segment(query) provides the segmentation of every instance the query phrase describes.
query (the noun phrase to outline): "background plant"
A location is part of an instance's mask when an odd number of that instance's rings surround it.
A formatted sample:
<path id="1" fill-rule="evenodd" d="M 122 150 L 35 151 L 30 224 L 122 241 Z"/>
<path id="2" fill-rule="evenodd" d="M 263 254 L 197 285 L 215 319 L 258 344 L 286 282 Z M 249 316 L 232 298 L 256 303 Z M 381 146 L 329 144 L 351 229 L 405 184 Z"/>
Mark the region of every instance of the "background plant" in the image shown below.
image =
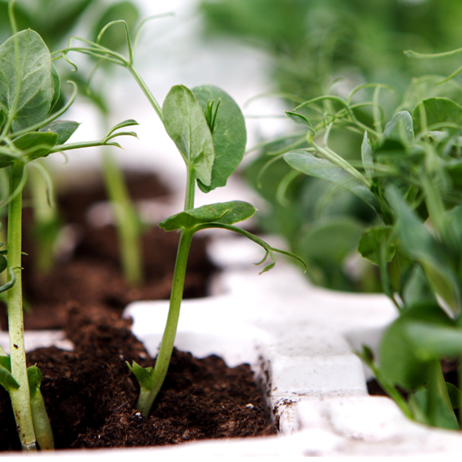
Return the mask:
<path id="1" fill-rule="evenodd" d="M 53 0 L 28 1 L 24 0 L 18 3 L 16 10 L 18 29 L 31 28 L 39 32 L 50 49 L 55 49 L 64 44 L 73 29 L 77 29 L 84 24 L 86 29 L 90 29 L 95 38 L 99 31 L 107 22 L 123 16 L 131 28 L 139 18 L 138 10 L 134 3 L 129 1 L 122 1 L 107 5 L 100 0 L 72 0 L 65 3 Z M 140 239 L 142 228 L 140 220 L 130 199 L 124 177 L 113 156 L 111 150 L 102 149 L 102 171 L 108 197 L 111 202 L 119 240 L 121 267 L 126 280 L 130 285 L 140 285 L 143 279 L 141 246 Z M 35 224 L 33 231 L 37 249 L 37 271 L 48 272 L 54 265 L 54 248 L 61 226 L 60 214 L 56 207 L 50 207 L 44 199 L 47 193 L 41 188 L 44 165 L 41 165 L 42 175 L 34 175 L 30 184 Z M 77 83 L 81 95 L 92 102 L 99 110 L 104 125 L 108 130 L 109 98 L 107 89 L 110 75 L 106 73 L 104 88 L 93 85 L 90 92 L 88 79 L 81 73 L 71 71 L 69 65 L 60 69 L 64 79 L 69 78 Z M 125 42 L 123 35 L 112 29 L 104 38 L 104 44 L 114 49 L 122 48 Z M 0 36 L 8 34 L 10 30 L 7 13 L 7 1 L 0 1 Z M 58 107 L 62 107 L 66 98 L 62 93 L 57 102 Z M 91 66 L 99 66 L 94 61 Z"/>
<path id="2" fill-rule="evenodd" d="M 360 200 L 369 211 L 369 221 L 361 226 L 349 245 L 356 245 L 362 256 L 378 267 L 384 293 L 393 301 L 399 312 L 399 317 L 384 334 L 377 366 L 367 346 L 360 355 L 372 369 L 379 381 L 410 418 L 431 425 L 455 429 L 460 427 L 454 411 L 460 407 L 460 392 L 455 384 L 445 382 L 440 361 L 458 361 L 460 357 L 461 277 L 460 219 L 462 195 L 460 180 L 462 107 L 460 102 L 460 84 L 444 77 L 427 76 L 414 80 L 391 119 L 386 123 L 386 113 L 380 104 L 381 94 L 390 90 L 379 83 L 356 87 L 345 100 L 335 95 L 325 95 L 302 103 L 286 113 L 304 132 L 304 137 L 292 137 L 294 149 L 284 149 L 278 157 L 292 167 L 280 186 L 281 197 L 300 173 L 329 184 L 325 200 L 336 201 L 345 190 Z M 355 133 L 358 155 L 355 160 L 341 154 L 341 144 L 336 144 L 335 134 L 344 131 Z M 334 249 L 345 241 L 345 235 L 333 233 L 327 237 Z M 403 389 L 407 399 L 401 395 Z"/>
<path id="3" fill-rule="evenodd" d="M 422 79 L 422 84 L 414 86 L 416 91 L 423 91 L 423 76 L 434 73 L 434 63 L 422 60 L 410 60 L 403 53 L 403 49 L 410 48 L 433 52 L 454 48 L 458 42 L 458 25 L 462 13 L 459 3 L 453 0 L 412 2 L 403 0 L 381 1 L 353 0 L 344 1 L 260 0 L 251 2 L 228 0 L 212 1 L 204 0 L 200 5 L 205 18 L 204 35 L 209 39 L 238 40 L 260 49 L 268 58 L 270 74 L 272 78 L 272 98 L 278 97 L 285 108 L 290 109 L 293 101 L 302 102 L 327 94 L 347 99 L 349 94 L 355 87 L 370 81 L 393 86 L 394 91 L 380 101 L 388 121 L 402 101 L 412 78 Z M 261 154 L 248 169 L 246 178 L 270 205 L 260 213 L 260 224 L 265 231 L 277 232 L 284 237 L 294 251 L 302 253 L 309 263 L 308 275 L 313 282 L 326 287 L 343 290 L 380 291 L 382 286 L 375 273 L 367 263 L 353 264 L 360 258 L 354 250 L 361 228 L 371 222 L 371 211 L 356 197 L 348 192 L 336 195 L 336 201 L 326 200 L 332 191 L 332 187 L 311 177 L 298 177 L 285 189 L 285 201 L 278 186 L 290 170 L 282 159 L 276 160 L 259 175 L 268 155 L 303 146 L 297 136 L 291 137 L 289 129 L 283 125 L 280 131 L 280 139 L 271 143 L 265 138 L 258 147 Z M 329 139 L 332 147 L 347 160 L 360 161 L 357 145 L 361 135 L 347 130 L 339 131 L 334 129 Z M 453 65 L 448 57 L 438 61 L 438 73 L 445 76 Z M 345 239 L 335 249 L 332 245 L 334 229 Z M 359 120 L 371 115 L 356 109 Z M 460 95 L 450 97 L 460 102 Z M 311 245 L 312 240 L 318 242 L 316 248 Z M 356 102 L 365 97 L 356 95 Z"/>

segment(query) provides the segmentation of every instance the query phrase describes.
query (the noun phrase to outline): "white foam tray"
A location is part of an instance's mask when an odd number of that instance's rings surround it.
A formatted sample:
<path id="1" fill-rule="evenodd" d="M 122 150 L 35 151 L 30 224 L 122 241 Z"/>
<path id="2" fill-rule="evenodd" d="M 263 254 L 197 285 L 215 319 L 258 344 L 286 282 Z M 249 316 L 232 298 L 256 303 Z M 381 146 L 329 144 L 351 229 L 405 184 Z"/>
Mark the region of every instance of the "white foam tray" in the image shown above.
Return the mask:
<path id="1" fill-rule="evenodd" d="M 271 437 L 202 441 L 168 447 L 86 451 L 84 456 L 121 460 L 131 456 L 147 460 L 157 456 L 176 458 L 194 456 L 208 457 L 269 456 L 293 457 L 298 456 L 395 456 L 436 457 L 442 454 L 446 457 L 462 453 L 462 436 L 457 432 L 432 429 L 414 423 L 405 418 L 394 403 L 387 398 L 368 396 L 366 386 L 367 371 L 353 351 L 364 343 L 374 346 L 378 343 L 381 330 L 396 317 L 396 311 L 390 302 L 382 295 L 358 295 L 327 291 L 309 285 L 300 270 L 280 260 L 273 270 L 262 275 L 253 267 L 242 268 L 242 260 L 260 260 L 254 248 L 239 240 L 217 240 L 212 249 L 216 258 L 227 266 L 228 270 L 221 275 L 214 289 L 216 295 L 203 299 L 187 300 L 183 302 L 176 344 L 178 348 L 190 351 L 200 357 L 213 353 L 221 355 L 230 366 L 248 361 L 262 383 L 275 419 L 279 424 L 279 435 Z M 156 353 L 167 314 L 168 302 L 135 302 L 127 307 L 125 314 L 134 318 L 133 330 L 152 354 Z M 81 457 L 81 451 L 60 451 L 55 454 L 60 457 Z M 27 333 L 28 342 L 38 334 Z M 40 453 L 37 457 L 51 457 Z"/>

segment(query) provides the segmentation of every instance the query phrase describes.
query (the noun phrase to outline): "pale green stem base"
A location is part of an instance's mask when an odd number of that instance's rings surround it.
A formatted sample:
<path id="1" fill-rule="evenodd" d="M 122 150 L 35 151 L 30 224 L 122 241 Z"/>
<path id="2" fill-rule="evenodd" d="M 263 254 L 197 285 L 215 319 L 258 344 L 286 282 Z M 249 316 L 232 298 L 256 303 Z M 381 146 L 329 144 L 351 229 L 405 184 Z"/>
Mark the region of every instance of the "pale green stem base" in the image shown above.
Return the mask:
<path id="1" fill-rule="evenodd" d="M 149 390 L 141 389 L 137 405 L 138 410 L 147 416 L 154 401 L 165 380 L 173 349 L 177 330 L 178 322 L 183 294 L 185 276 L 189 252 L 193 235 L 192 231 L 186 231 L 182 230 L 179 244 L 172 287 L 168 317 L 160 348 L 153 373 L 153 387 Z"/>
<path id="2" fill-rule="evenodd" d="M 36 440 L 31 411 L 30 398 L 24 342 L 23 304 L 22 293 L 21 262 L 21 251 L 22 195 L 18 194 L 9 204 L 8 223 L 8 267 L 13 268 L 17 279 L 15 284 L 8 292 L 8 324 L 12 375 L 19 384 L 19 388 L 10 390 L 10 396 L 21 443 L 24 450 L 36 450 Z M 14 191 L 22 178 L 24 166 L 15 164 L 11 170 L 10 191 Z"/>

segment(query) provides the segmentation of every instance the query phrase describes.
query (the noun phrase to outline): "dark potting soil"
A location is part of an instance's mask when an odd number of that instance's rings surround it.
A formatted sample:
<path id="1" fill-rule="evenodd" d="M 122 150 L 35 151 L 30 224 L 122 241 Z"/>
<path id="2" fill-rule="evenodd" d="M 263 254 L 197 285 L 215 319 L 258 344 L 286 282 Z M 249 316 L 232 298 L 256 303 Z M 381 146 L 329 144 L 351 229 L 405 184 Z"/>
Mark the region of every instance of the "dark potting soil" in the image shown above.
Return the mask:
<path id="1" fill-rule="evenodd" d="M 216 356 L 198 359 L 189 354 L 175 350 L 166 380 L 148 418 L 142 415 L 134 408 L 139 388 L 125 362 L 134 360 L 143 366 L 153 366 L 154 362 L 141 344 L 131 333 L 129 320 L 121 319 L 108 309 L 83 310 L 75 304 L 67 308 L 66 333 L 76 346 L 72 352 L 54 348 L 42 348 L 28 354 L 28 364 L 37 364 L 43 375 L 41 388 L 53 430 L 57 449 L 75 448 L 132 447 L 174 444 L 192 440 L 267 435 L 275 433 L 262 397 L 249 366 L 244 364 L 233 368 L 227 367 L 222 359 Z M 8 394 L 0 388 L 0 450 L 19 450 L 19 444 Z"/>
<path id="2" fill-rule="evenodd" d="M 148 227 L 142 236 L 143 259 L 145 279 L 141 287 L 130 287 L 125 281 L 121 272 L 116 230 L 113 226 L 91 227 L 85 219 L 88 209 L 95 203 L 106 199 L 104 186 L 100 183 L 58 196 L 59 209 L 66 223 L 76 225 L 81 238 L 70 260 L 58 263 L 50 274 L 37 274 L 33 271 L 34 265 L 34 244 L 31 238 L 32 215 L 30 209 L 24 209 L 24 251 L 28 254 L 23 256 L 23 280 L 26 308 L 25 329 L 62 329 L 66 312 L 63 307 L 69 302 L 80 302 L 84 307 L 88 304 L 106 306 L 120 314 L 128 303 L 138 300 L 156 300 L 169 298 L 179 237 L 177 232 L 166 232 L 156 226 Z M 217 268 L 211 263 L 206 253 L 207 240 L 199 235 L 194 238 L 189 257 L 184 294 L 184 298 L 194 298 L 206 296 L 211 275 L 217 272 Z M 154 174 L 128 172 L 127 177 L 127 185 L 133 200 L 165 197 L 169 191 Z M 0 328 L 7 330 L 6 310 L 0 310 Z"/>

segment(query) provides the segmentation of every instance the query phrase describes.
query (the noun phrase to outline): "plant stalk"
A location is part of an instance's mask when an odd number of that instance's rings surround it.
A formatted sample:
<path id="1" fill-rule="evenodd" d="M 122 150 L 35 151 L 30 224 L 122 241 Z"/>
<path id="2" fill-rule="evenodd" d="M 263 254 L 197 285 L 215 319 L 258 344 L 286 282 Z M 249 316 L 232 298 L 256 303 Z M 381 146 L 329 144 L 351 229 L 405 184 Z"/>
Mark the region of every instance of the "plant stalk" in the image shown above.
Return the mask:
<path id="1" fill-rule="evenodd" d="M 156 361 L 153 373 L 153 387 L 149 390 L 141 389 L 137 404 L 137 409 L 147 416 L 148 416 L 151 407 L 164 382 L 168 369 L 176 335 L 180 311 L 189 252 L 194 231 L 183 229 L 181 232 L 176 261 L 171 294 L 169 310 L 166 326 L 164 332 L 160 349 Z"/>
<path id="2" fill-rule="evenodd" d="M 103 149 L 102 159 L 103 171 L 107 193 L 111 203 L 116 224 L 120 244 L 119 247 L 121 255 L 121 264 L 125 280 L 131 286 L 135 287 L 141 285 L 143 281 L 143 271 L 142 252 L 140 238 L 140 225 L 138 217 L 129 196 L 124 178 L 111 153 Z"/>
<path id="3" fill-rule="evenodd" d="M 13 376 L 20 385 L 18 389 L 13 389 L 9 392 L 21 443 L 23 450 L 36 450 L 36 440 L 31 410 L 24 340 L 23 301 L 22 294 L 21 261 L 22 205 L 22 194 L 20 193 L 9 203 L 8 224 L 8 269 L 12 268 L 16 276 L 16 283 L 8 292 L 7 302 L 8 306 L 8 322 L 11 365 L 11 372 Z M 24 165 L 16 162 L 11 168 L 10 191 L 15 191 L 21 181 L 24 171 Z"/>

